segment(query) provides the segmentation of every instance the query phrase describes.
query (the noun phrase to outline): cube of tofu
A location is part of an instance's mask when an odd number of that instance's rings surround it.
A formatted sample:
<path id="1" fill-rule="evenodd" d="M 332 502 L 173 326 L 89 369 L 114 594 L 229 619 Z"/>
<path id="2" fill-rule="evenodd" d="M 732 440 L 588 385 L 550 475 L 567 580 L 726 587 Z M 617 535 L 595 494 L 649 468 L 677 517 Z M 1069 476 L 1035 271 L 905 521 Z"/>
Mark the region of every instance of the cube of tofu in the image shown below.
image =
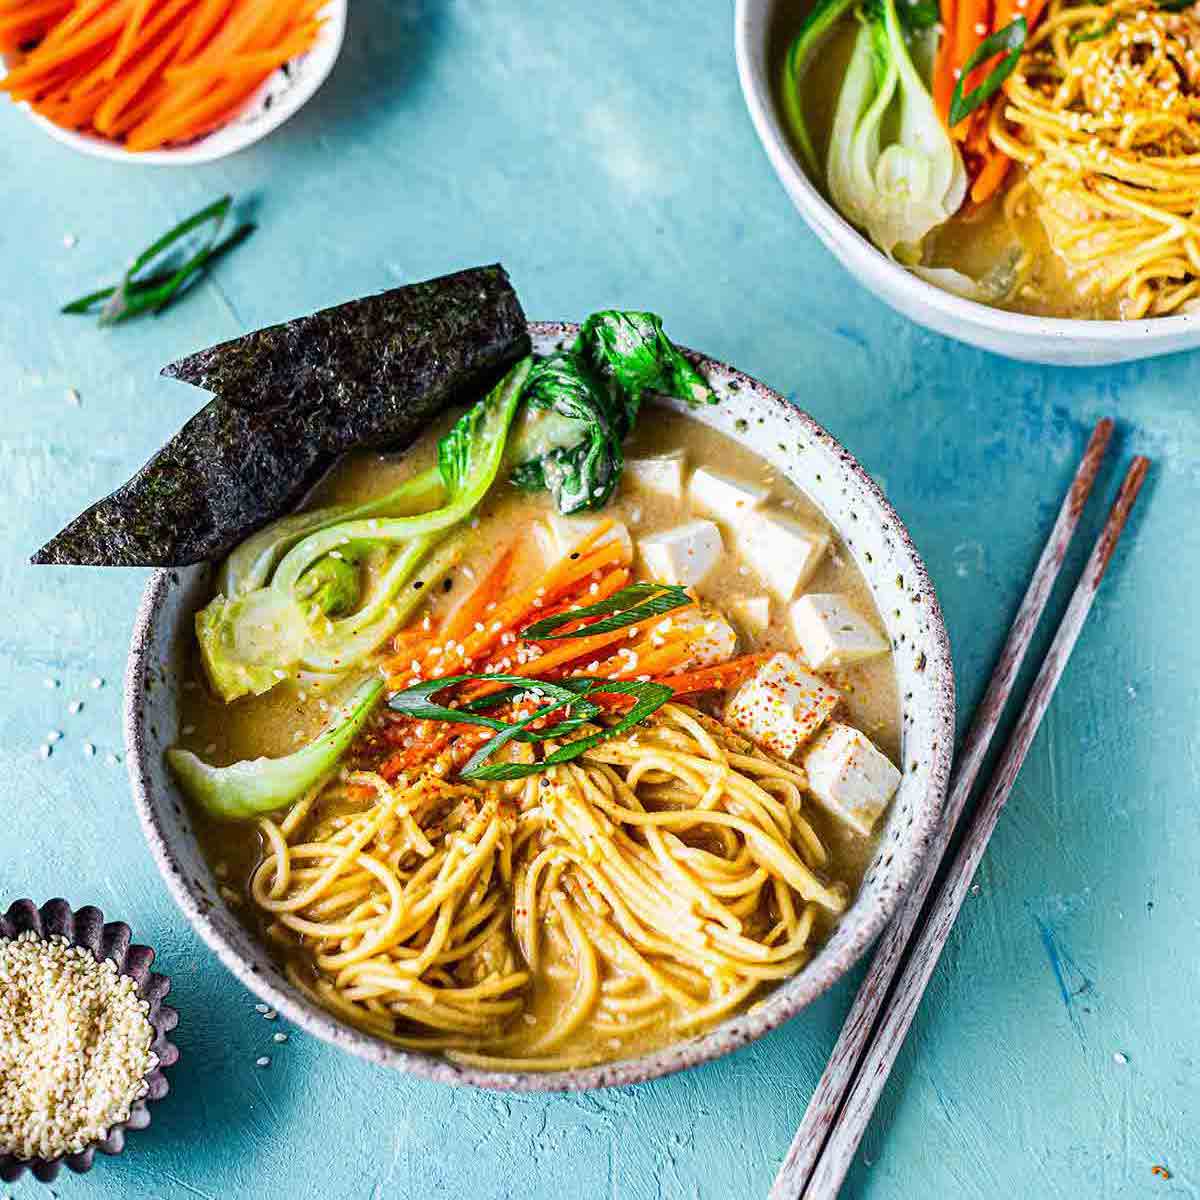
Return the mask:
<path id="1" fill-rule="evenodd" d="M 761 636 L 768 628 L 770 623 L 771 601 L 767 594 L 748 597 L 741 597 L 732 601 L 729 606 L 737 622 L 746 633 L 753 636 Z"/>
<path id="2" fill-rule="evenodd" d="M 635 489 L 678 501 L 682 500 L 683 495 L 686 458 L 682 450 L 667 455 L 625 460 L 623 479 Z"/>
<path id="3" fill-rule="evenodd" d="M 890 647 L 886 640 L 850 602 L 846 595 L 810 593 L 799 597 L 789 609 L 792 627 L 808 667 L 820 671 L 856 664 L 887 653 Z"/>
<path id="4" fill-rule="evenodd" d="M 636 544 L 647 573 L 653 580 L 685 587 L 697 586 L 706 579 L 717 565 L 724 551 L 720 530 L 712 521 L 696 520 L 641 539 Z"/>
<path id="5" fill-rule="evenodd" d="M 676 669 L 682 671 L 719 664 L 735 656 L 738 642 L 736 631 L 727 619 L 718 611 L 707 606 L 679 610 L 668 614 L 651 629 L 652 640 L 659 636 L 665 641 L 686 633 L 689 638 L 688 653 Z"/>
<path id="6" fill-rule="evenodd" d="M 892 799 L 900 783 L 901 773 L 887 757 L 860 730 L 834 721 L 814 740 L 803 759 L 810 791 L 827 810 L 864 836 L 869 835 Z"/>
<path id="7" fill-rule="evenodd" d="M 762 581 L 783 601 L 790 601 L 812 576 L 829 546 L 830 538 L 825 532 L 772 512 L 751 513 L 738 527 L 737 544 L 741 553 Z"/>
<path id="8" fill-rule="evenodd" d="M 556 562 L 568 553 L 602 521 L 608 519 L 601 515 L 577 516 L 565 516 L 555 513 L 544 520 L 536 523 L 534 529 L 535 538 L 547 564 Z M 619 521 L 595 543 L 595 548 L 615 540 L 621 544 L 623 562 L 633 562 L 633 543 L 627 526 Z"/>
<path id="9" fill-rule="evenodd" d="M 791 655 L 779 652 L 762 665 L 753 676 L 736 690 L 726 705 L 725 718 L 728 723 L 779 757 L 791 760 L 803 745 L 817 732 L 841 702 L 842 697 L 838 691 L 810 673 Z"/>
<path id="10" fill-rule="evenodd" d="M 721 473 L 706 467 L 699 467 L 692 474 L 688 484 L 689 495 L 694 505 L 702 512 L 706 512 L 735 527 L 750 513 L 759 508 L 767 500 L 769 489 Z"/>

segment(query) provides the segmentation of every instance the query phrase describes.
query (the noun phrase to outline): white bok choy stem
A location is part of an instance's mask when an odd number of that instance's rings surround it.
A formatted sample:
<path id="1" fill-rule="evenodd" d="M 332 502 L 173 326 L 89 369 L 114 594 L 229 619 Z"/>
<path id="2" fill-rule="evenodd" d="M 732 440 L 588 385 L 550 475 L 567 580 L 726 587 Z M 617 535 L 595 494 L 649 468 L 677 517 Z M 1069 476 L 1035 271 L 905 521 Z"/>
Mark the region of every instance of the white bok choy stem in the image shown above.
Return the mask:
<path id="1" fill-rule="evenodd" d="M 166 752 L 167 761 L 187 795 L 213 817 L 225 820 L 243 820 L 271 812 L 296 801 L 333 772 L 373 711 L 384 690 L 384 680 L 377 676 L 363 682 L 333 719 L 323 733 L 305 747 L 281 758 L 262 758 L 241 761 L 222 767 L 208 765 L 189 750 L 173 747 Z"/>
<path id="2" fill-rule="evenodd" d="M 908 264 L 918 261 L 924 236 L 955 214 L 965 198 L 968 182 L 961 156 L 938 116 L 931 95 L 912 61 L 894 0 L 870 0 L 860 11 L 861 25 L 837 101 L 827 163 L 828 188 L 836 206 L 854 223 L 863 228 L 882 251 Z"/>

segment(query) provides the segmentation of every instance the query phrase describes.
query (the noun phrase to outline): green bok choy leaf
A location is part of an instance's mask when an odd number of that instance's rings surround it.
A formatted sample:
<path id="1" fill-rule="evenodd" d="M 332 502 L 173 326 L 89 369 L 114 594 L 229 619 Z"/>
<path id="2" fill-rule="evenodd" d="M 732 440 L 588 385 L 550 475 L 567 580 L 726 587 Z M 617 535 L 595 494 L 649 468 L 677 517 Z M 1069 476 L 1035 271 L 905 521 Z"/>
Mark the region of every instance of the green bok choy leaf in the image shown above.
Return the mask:
<path id="1" fill-rule="evenodd" d="M 367 721 L 383 693 L 384 681 L 377 677 L 363 683 L 323 733 L 309 745 L 284 757 L 240 761 L 225 767 L 210 766 L 186 749 L 170 748 L 166 759 L 188 796 L 214 818 L 226 820 L 244 820 L 267 814 L 298 800 L 333 771 Z"/>
<path id="2" fill-rule="evenodd" d="M 566 514 L 605 507 L 617 486 L 624 466 L 621 444 L 635 425 L 644 393 L 654 391 L 693 404 L 717 402 L 706 381 L 665 335 L 660 318 L 652 313 L 605 310 L 586 319 L 572 348 L 551 355 L 535 364 L 525 391 L 524 425 L 514 438 L 512 480 L 519 488 L 550 491 L 560 512 Z"/>

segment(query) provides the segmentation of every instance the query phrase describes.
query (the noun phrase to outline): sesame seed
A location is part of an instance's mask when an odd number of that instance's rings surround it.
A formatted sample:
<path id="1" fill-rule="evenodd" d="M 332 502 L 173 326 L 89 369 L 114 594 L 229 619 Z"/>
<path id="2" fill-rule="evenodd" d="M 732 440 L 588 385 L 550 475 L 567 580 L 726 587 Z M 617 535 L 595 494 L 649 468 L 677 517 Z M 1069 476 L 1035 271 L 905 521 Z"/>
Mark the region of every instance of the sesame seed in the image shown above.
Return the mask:
<path id="1" fill-rule="evenodd" d="M 44 743 L 39 746 L 39 754 L 41 758 L 48 759 L 52 753 L 52 747 L 48 744 Z"/>
<path id="2" fill-rule="evenodd" d="M 62 730 L 52 729 L 46 734 L 46 741 L 51 743 L 59 741 L 63 736 Z"/>
<path id="3" fill-rule="evenodd" d="M 8 1087 L 0 1088 L 0 1145 L 20 1159 L 78 1153 L 106 1136 L 112 1126 L 127 1119 L 132 1105 L 146 1093 L 145 1077 L 158 1063 L 150 1048 L 154 1034 L 132 979 L 119 974 L 111 960 L 97 961 L 87 949 L 73 946 L 62 936 L 43 940 L 28 931 L 11 940 L 0 940 L 0 1047 L 18 1051 L 24 1070 L 7 1074 Z"/>
<path id="4" fill-rule="evenodd" d="M 82 711 L 83 706 L 83 702 L 78 700 L 74 700 L 68 704 L 68 712 L 73 715 L 75 715 Z"/>
<path id="5" fill-rule="evenodd" d="M 264 1055 L 256 1059 L 256 1066 L 260 1068 L 265 1068 L 269 1066 L 271 1062 L 270 1057 Z"/>
<path id="6" fill-rule="evenodd" d="M 56 689 L 59 685 L 59 681 L 54 678 L 46 678 L 44 681 L 44 686 L 48 689 Z"/>
<path id="7" fill-rule="evenodd" d="M 278 1044 L 282 1044 L 288 1042 L 288 1034 L 282 1032 L 278 1032 L 273 1035 L 273 1041 Z"/>
<path id="8" fill-rule="evenodd" d="M 81 399 L 79 391 L 73 387 L 67 389 L 65 395 L 67 403 L 72 406 L 77 407 L 81 405 Z"/>
<path id="9" fill-rule="evenodd" d="M 97 676 L 92 678 L 90 682 L 90 687 L 97 690 L 103 688 L 105 682 L 102 677 Z"/>
<path id="10" fill-rule="evenodd" d="M 96 749 L 95 745 L 91 742 L 85 741 L 82 747 L 83 752 L 85 755 L 90 757 L 95 755 Z"/>

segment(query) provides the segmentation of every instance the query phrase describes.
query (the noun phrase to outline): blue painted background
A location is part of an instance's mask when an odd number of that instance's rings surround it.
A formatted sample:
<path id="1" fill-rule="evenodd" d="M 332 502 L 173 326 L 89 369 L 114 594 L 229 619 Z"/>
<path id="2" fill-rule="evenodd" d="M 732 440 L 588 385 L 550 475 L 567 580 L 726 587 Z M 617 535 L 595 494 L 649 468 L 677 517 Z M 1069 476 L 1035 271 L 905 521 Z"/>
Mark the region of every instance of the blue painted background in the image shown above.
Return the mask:
<path id="1" fill-rule="evenodd" d="M 189 350 L 353 296 L 479 262 L 504 260 L 532 317 L 571 319 L 608 304 L 658 309 L 675 338 L 740 366 L 788 393 L 845 441 L 882 481 L 929 562 L 950 626 L 964 711 L 975 701 L 1091 424 L 1106 412 L 1120 418 L 1119 458 L 1141 450 L 1156 459 L 1152 479 L 991 848 L 846 1189 L 850 1197 L 1193 1197 L 1200 1193 L 1197 847 L 1200 830 L 1200 643 L 1194 633 L 1200 557 L 1196 356 L 1074 373 L 1012 364 L 921 332 L 860 291 L 808 234 L 767 167 L 741 103 L 733 64 L 731 4 L 665 5 L 644 0 L 352 0 L 349 39 L 333 78 L 305 111 L 263 144 L 219 165 L 180 171 L 103 164 L 74 156 L 1 104 L 0 471 L 0 899 L 61 894 L 129 920 L 174 978 L 183 1058 L 153 1124 L 120 1159 L 54 1185 L 61 1197 L 444 1197 L 611 1200 L 741 1200 L 765 1195 L 852 995 L 848 981 L 781 1031 L 717 1064 L 647 1086 L 580 1096 L 507 1098 L 425 1084 L 365 1065 L 295 1032 L 285 1045 L 174 909 L 143 846 L 119 756 L 120 674 L 143 573 L 31 569 L 26 556 L 79 509 L 126 477 L 202 403 L 197 393 L 156 378 L 157 367 Z M 138 246 L 226 189 L 254 201 L 262 229 L 175 312 L 112 331 L 55 315 L 60 302 L 107 280 Z M 47 761 L 37 747 L 53 728 L 65 733 Z M 22 1200 L 39 1194 L 29 1179 L 11 1190 Z"/>

